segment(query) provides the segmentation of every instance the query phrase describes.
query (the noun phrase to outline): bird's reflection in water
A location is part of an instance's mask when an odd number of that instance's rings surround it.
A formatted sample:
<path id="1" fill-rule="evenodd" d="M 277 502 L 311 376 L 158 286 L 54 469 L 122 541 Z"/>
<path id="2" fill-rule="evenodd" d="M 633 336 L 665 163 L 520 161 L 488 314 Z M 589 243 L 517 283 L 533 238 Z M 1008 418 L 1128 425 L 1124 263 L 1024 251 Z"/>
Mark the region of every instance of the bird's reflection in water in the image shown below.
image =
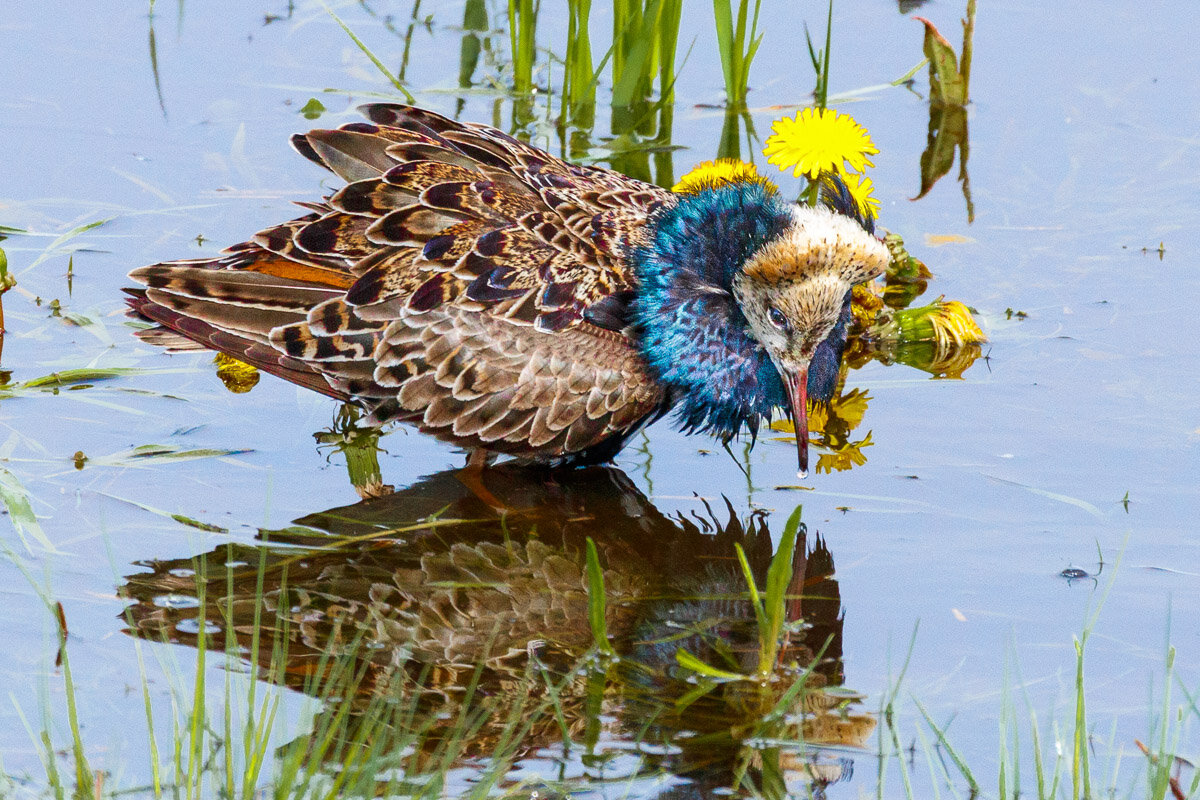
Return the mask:
<path id="1" fill-rule="evenodd" d="M 452 742 L 455 767 L 506 752 L 530 765 L 541 759 L 570 760 L 593 776 L 629 778 L 628 755 L 637 754 L 635 772 L 684 776 L 655 797 L 701 797 L 738 783 L 768 796 L 807 786 L 814 792 L 849 776 L 856 747 L 864 744 L 876 723 L 843 687 L 840 602 L 831 555 L 820 538 L 799 533 L 786 605 L 787 635 L 769 680 L 708 681 L 679 665 L 679 649 L 724 672 L 754 674 L 759 660 L 759 632 L 735 546 L 740 544 L 757 585 L 764 588 L 773 552 L 765 515 L 738 516 L 725 500 L 692 514 L 663 515 L 619 469 L 597 467 L 558 476 L 544 469 L 502 465 L 483 472 L 486 501 L 454 472 L 439 473 L 391 495 L 307 516 L 284 531 L 261 531 L 258 545 L 230 544 L 188 560 L 147 563 L 123 585 L 131 634 L 196 646 L 202 615 L 210 647 L 232 642 L 241 658 L 258 662 L 261 678 L 326 699 L 321 716 L 339 719 L 341 746 L 325 756 L 343 758 L 347 747 L 379 746 L 382 736 L 409 743 L 407 772 L 442 769 Z M 605 587 L 604 620 L 618 658 L 597 658 L 590 619 L 587 538 L 595 541 Z M 397 710 L 381 723 L 380 703 Z M 802 679 L 804 691 L 784 693 Z M 498 498 L 509 510 L 493 510 Z"/>

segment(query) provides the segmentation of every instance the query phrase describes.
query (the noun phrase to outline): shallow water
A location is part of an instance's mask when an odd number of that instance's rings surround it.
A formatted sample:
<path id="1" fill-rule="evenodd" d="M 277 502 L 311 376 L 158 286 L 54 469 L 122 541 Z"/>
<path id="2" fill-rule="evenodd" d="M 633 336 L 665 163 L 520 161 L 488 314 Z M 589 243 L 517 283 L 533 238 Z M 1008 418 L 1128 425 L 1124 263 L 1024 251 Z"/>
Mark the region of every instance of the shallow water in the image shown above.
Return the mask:
<path id="1" fill-rule="evenodd" d="M 1194 541 L 1200 502 L 1200 407 L 1194 398 L 1200 366 L 1188 327 L 1200 290 L 1197 237 L 1200 57 L 1191 45 L 1182 5 L 1119 4 L 1082 16 L 1051 4 L 981 3 L 968 109 L 971 223 L 956 166 L 917 202 L 929 120 L 924 69 L 911 88 L 878 88 L 837 104 L 868 128 L 880 150 L 873 175 L 884 227 L 899 233 L 936 276 L 926 297 L 942 294 L 974 306 L 991 343 L 960 380 L 936 380 L 907 366 L 871 362 L 848 377 L 871 398 L 859 430 L 872 432 L 865 465 L 796 482 L 793 446 L 766 439 L 745 457 L 659 423 L 618 458 L 619 477 L 595 499 L 612 530 L 587 529 L 594 538 L 640 530 L 631 564 L 649 564 L 670 519 L 754 519 L 777 540 L 789 514 L 803 502 L 809 552 L 819 536 L 836 570 L 840 659 L 831 670 L 874 711 L 898 674 L 916 630 L 898 706 L 905 748 L 923 727 L 915 696 L 989 787 L 994 787 L 1003 694 L 1026 690 L 1041 720 L 1071 718 L 1076 637 L 1114 574 L 1087 650 L 1088 708 L 1100 757 L 1126 752 L 1119 793 L 1136 779 L 1136 738 L 1148 739 L 1168 637 L 1185 687 L 1200 679 L 1200 554 Z M 158 260 L 207 255 L 293 213 L 290 201 L 312 198 L 336 185 L 286 146 L 291 132 L 354 120 L 353 108 L 389 88 L 319 4 L 159 3 L 152 21 L 136 3 L 63 9 L 17 0 L 0 17 L 3 130 L 0 223 L 35 232 L 2 242 L 20 287 L 5 295 L 4 367 L 14 384 L 67 368 L 140 368 L 84 389 L 27 392 L 0 402 L 0 465 L 28 492 L 44 538 L 5 525 L 0 670 L 12 701 L 0 708 L 0 754 L 6 775 L 44 783 L 36 732 L 47 707 L 56 747 L 70 743 L 53 620 L 41 597 L 63 603 L 82 731 L 94 766 L 135 788 L 149 781 L 141 674 L 148 674 L 161 732 L 170 728 L 170 681 L 191 687 L 195 649 L 150 641 L 138 647 L 121 616 L 140 581 L 232 543 L 251 554 L 261 531 L 358 502 L 340 453 L 312 437 L 333 424 L 337 404 L 265 376 L 248 394 L 227 392 L 207 355 L 164 353 L 133 338 L 120 295 L 128 269 Z M 462 3 L 423 3 L 409 39 L 406 78 L 421 105 L 465 119 L 511 124 L 511 102 L 485 85 L 495 68 L 482 56 L 474 91 L 458 91 Z M 720 67 L 706 7 L 685 10 L 672 142 L 681 149 L 620 166 L 676 176 L 717 153 L 722 128 Z M 833 94 L 894 81 L 920 60 L 921 26 L 892 5 L 848 0 L 834 9 Z M 783 104 L 804 103 L 812 84 L 801 24 L 822 30 L 822 9 L 765 2 L 766 38 L 751 73 L 753 122 L 762 137 Z M 401 490 L 461 464 L 459 453 L 408 430 L 382 438 L 382 481 Z M 386 22 L 383 6 L 349 4 L 337 11 L 392 66 L 402 61 L 410 7 Z M 830 798 L 876 793 L 878 738 L 824 753 L 843 766 Z M 547 780 L 594 769 L 548 740 L 523 758 L 514 778 Z M 628 729 L 614 723 L 599 739 L 618 778 L 643 770 Z M 644 798 L 720 784 L 723 774 L 615 783 Z M 920 8 L 958 46 L 960 6 L 942 2 Z M 567 502 L 535 479 L 517 486 L 551 516 Z M 561 54 L 566 22 L 546 9 L 538 40 Z M 130 455 L 138 445 L 166 445 L 197 456 L 186 460 Z M 554 128 L 532 121 L 534 143 L 560 150 Z M 313 96 L 329 110 L 313 123 L 298 111 Z M 904 796 L 892 758 L 882 795 Z M 445 504 L 387 513 L 408 523 Z M 607 42 L 608 17 L 596 9 L 593 40 Z M 210 533 L 170 518 L 173 513 L 227 530 Z M 1065 567 L 1099 572 L 1099 580 L 1062 578 Z M 918 754 L 913 770 L 923 793 L 930 772 Z M 1193 725 L 1183 736 L 1183 756 L 1200 746 Z M 98 219 L 104 225 L 58 242 L 60 235 Z M 602 99 L 594 143 L 609 129 Z M 286 713 L 301 715 L 299 696 L 285 694 Z M 684 769 L 679 759 L 664 758 L 663 775 Z M 639 711 L 631 694 L 612 713 Z"/>

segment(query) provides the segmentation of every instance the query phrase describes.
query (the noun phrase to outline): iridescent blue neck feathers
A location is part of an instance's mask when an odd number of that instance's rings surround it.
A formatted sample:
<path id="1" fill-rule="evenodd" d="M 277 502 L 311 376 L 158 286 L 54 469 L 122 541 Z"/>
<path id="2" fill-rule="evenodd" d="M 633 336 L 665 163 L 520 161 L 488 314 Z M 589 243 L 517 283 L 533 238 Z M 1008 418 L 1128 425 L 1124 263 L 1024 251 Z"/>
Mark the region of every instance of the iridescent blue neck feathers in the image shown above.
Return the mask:
<path id="1" fill-rule="evenodd" d="M 642 353 L 658 379 L 667 387 L 676 405 L 679 423 L 686 432 L 706 431 L 728 441 L 746 424 L 753 430 L 776 407 L 787 403 L 779 374 L 761 345 L 748 334 L 747 321 L 732 293 L 733 276 L 752 255 L 785 232 L 794 221 L 790 205 L 774 192 L 757 183 L 727 185 L 681 196 L 675 205 L 660 210 L 651 221 L 648 239 L 630 254 L 640 289 L 631 309 Z"/>

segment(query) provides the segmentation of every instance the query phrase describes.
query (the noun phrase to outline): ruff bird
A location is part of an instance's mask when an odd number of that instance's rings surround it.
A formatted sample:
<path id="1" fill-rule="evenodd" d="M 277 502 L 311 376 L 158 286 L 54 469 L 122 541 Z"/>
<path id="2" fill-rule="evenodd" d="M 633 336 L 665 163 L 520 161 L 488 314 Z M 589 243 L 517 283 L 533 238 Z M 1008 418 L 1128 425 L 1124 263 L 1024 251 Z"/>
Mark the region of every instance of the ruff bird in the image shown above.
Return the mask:
<path id="1" fill-rule="evenodd" d="M 719 181 L 678 194 L 599 167 L 568 163 L 489 126 L 459 122 L 412 106 L 373 104 L 362 109 L 368 120 L 292 137 L 292 145 L 347 184 L 320 202 L 300 203 L 311 213 L 267 229 L 213 257 L 142 266 L 129 275 L 144 287 L 129 290 L 132 310 L 199 345 L 224 353 L 281 378 L 364 408 L 375 425 L 398 420 L 487 458 L 496 453 L 561 464 L 610 461 L 634 432 L 673 409 L 683 431 L 711 433 L 726 443 L 744 429 L 753 436 L 779 407 L 795 422 L 800 472 L 807 470 L 807 398 L 828 398 L 836 379 L 850 315 L 851 286 L 882 274 L 890 256 L 873 232 L 873 218 L 835 178 L 827 182 L 824 208 L 791 204 L 762 178 Z"/>

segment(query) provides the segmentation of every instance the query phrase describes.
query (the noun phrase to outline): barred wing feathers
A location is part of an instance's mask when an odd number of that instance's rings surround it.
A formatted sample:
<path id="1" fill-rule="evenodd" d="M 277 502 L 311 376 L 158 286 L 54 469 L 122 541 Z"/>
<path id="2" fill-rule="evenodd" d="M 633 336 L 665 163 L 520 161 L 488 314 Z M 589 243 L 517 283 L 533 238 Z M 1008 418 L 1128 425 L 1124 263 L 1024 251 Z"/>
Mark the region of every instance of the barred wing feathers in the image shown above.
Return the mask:
<path id="1" fill-rule="evenodd" d="M 664 404 L 663 394 L 624 335 L 625 309 L 634 287 L 624 254 L 653 210 L 671 199 L 670 193 L 608 170 L 570 164 L 486 126 L 460 123 L 420 109 L 394 105 L 365 106 L 370 121 L 292 137 L 296 150 L 349 182 L 321 203 L 304 203 L 311 213 L 261 232 L 214 260 L 169 262 L 140 268 L 130 276 L 145 285 L 130 302 L 137 312 L 198 343 L 235 356 L 283 378 L 368 408 L 376 421 L 403 420 L 460 445 L 552 459 L 622 439 Z"/>

